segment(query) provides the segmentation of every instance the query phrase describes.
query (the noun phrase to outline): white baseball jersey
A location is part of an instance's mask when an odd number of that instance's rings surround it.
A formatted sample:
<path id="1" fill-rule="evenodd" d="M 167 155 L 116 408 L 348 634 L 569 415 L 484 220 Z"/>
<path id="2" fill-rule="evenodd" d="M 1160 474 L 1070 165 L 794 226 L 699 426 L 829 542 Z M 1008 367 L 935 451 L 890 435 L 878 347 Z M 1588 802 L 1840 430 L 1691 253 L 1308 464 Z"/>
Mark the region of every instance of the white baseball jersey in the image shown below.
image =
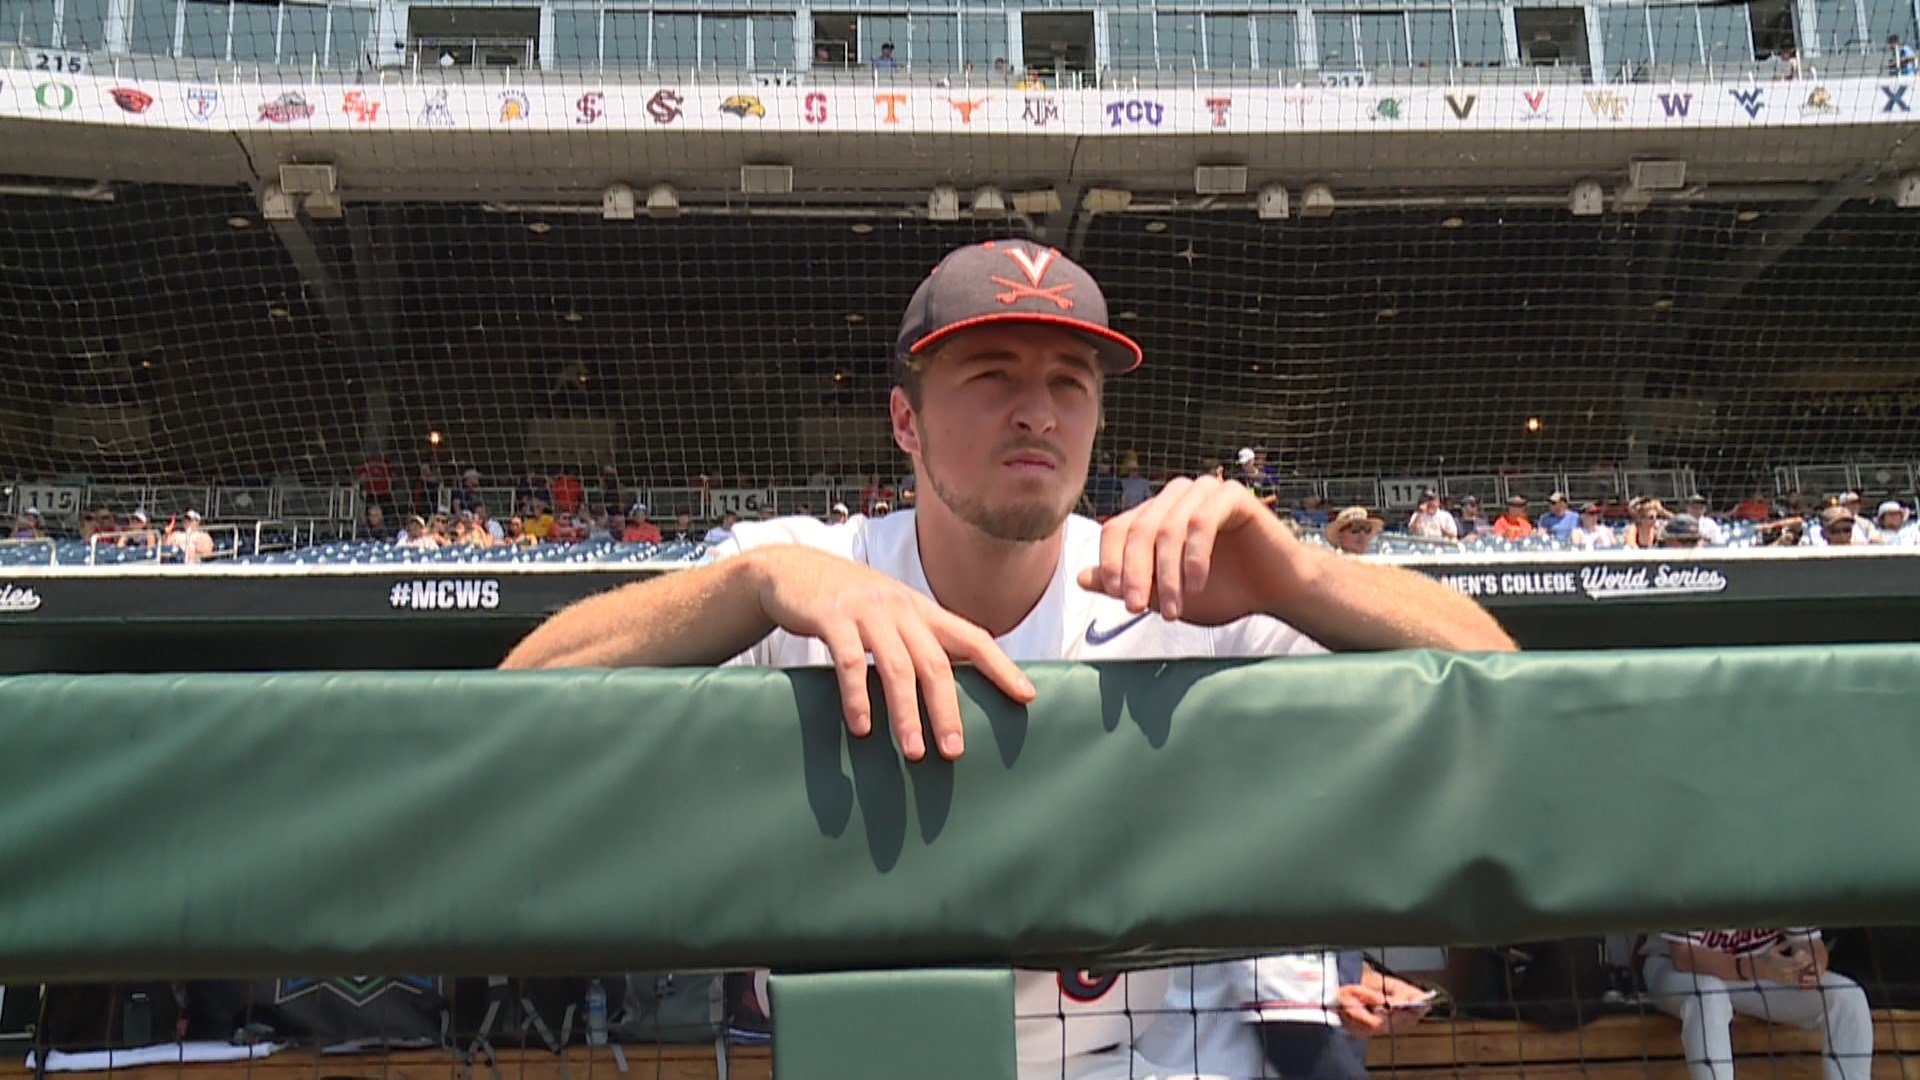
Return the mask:
<path id="1" fill-rule="evenodd" d="M 1792 927 L 1788 928 L 1716 929 L 1651 934 L 1642 950 L 1643 955 L 1667 955 L 1669 943 L 1679 943 L 1736 957 L 1754 956 L 1779 948 L 1782 944 L 1807 942 L 1820 935 L 1820 930 L 1810 927 Z"/>
<path id="2" fill-rule="evenodd" d="M 1167 621 L 1154 614 L 1131 615 L 1120 600 L 1080 589 L 1076 580 L 1080 570 L 1099 565 L 1099 524 L 1076 515 L 1067 519 L 1061 561 L 1044 595 L 1019 625 L 996 641 L 1013 661 L 1099 660 L 1285 656 L 1326 652 L 1323 647 L 1277 619 L 1258 615 L 1215 628 Z M 1022 971 L 1016 974 L 1016 1030 L 1022 1075 L 1042 1080 L 1086 1080 L 1098 1076 L 1149 1076 L 1161 1072 L 1135 1057 L 1131 1049 L 1167 998 L 1168 972 L 1152 971 L 1104 976 L 1082 972 L 1048 973 Z M 732 539 L 713 553 L 720 558 L 760 546 L 794 543 L 849 558 L 932 597 L 920 559 L 914 512 L 900 511 L 881 518 L 858 518 L 833 526 L 808 517 L 739 524 Z M 822 642 L 777 630 L 730 663 L 775 667 L 831 666 L 831 656 Z M 1166 1022 L 1192 1030 L 1184 1006 Z M 1191 1049 L 1168 1060 L 1193 1060 Z"/>
<path id="3" fill-rule="evenodd" d="M 1343 979 L 1336 953 L 1304 952 L 1187 966 L 1173 971 L 1165 1008 L 1174 1022 L 1153 1025 L 1138 1045 L 1139 1052 L 1161 1069 L 1220 1076 L 1259 1077 L 1272 1075 L 1254 1022 L 1286 1022 L 1342 1026 L 1337 993 Z M 1352 981 L 1359 981 L 1359 954 L 1349 954 L 1353 959 Z"/>

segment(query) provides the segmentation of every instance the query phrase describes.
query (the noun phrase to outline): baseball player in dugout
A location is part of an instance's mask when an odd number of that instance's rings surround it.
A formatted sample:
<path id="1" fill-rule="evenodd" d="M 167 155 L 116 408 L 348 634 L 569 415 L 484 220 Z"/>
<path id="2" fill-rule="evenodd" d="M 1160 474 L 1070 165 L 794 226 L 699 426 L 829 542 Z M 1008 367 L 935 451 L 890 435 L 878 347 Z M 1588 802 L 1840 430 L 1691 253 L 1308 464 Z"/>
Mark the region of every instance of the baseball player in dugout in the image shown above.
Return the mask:
<path id="1" fill-rule="evenodd" d="M 1106 382 L 1142 365 L 1141 347 L 1109 326 L 1106 301 L 1093 277 L 1058 251 L 1023 240 L 1001 240 L 955 249 L 921 283 L 906 309 L 896 344 L 896 380 L 888 404 L 894 443 L 912 459 L 919 499 L 914 509 L 831 524 L 807 517 L 740 524 L 710 564 L 591 596 L 555 614 L 515 647 L 502 665 L 513 669 L 707 665 L 824 666 L 837 671 L 846 726 L 853 737 L 869 737 L 874 723 L 866 680 L 871 655 L 899 751 L 911 761 L 966 752 L 952 666 L 970 664 L 1018 704 L 1036 695 L 1016 662 L 1275 656 L 1406 648 L 1508 652 L 1515 643 L 1475 601 L 1414 572 L 1307 547 L 1240 483 L 1208 477 L 1174 479 L 1150 500 L 1101 524 L 1070 513 L 1086 485 Z M 1189 968 L 1184 993 L 1232 1008 L 1155 1019 L 1171 983 L 1165 970 L 1108 976 L 1021 972 L 1016 983 L 1021 1074 L 1053 1080 L 1192 1075 L 1271 1076 L 1258 1034 L 1257 977 L 1249 960 Z M 1397 1003 L 1380 991 L 1382 1017 Z M 1180 1032 L 1148 1038 L 1164 1022 Z"/>

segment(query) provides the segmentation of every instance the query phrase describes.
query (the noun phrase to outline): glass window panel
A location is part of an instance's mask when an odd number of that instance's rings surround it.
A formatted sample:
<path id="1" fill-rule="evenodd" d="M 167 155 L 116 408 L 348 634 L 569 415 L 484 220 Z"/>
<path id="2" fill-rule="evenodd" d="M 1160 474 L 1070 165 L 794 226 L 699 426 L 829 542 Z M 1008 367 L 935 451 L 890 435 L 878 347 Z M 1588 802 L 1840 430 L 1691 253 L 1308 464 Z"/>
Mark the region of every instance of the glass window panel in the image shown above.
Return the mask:
<path id="1" fill-rule="evenodd" d="M 67 0 L 65 7 L 62 47 L 69 50 L 92 51 L 102 51 L 106 48 L 105 28 L 108 4 L 107 0 Z"/>
<path id="2" fill-rule="evenodd" d="M 1360 63 L 1352 16 L 1345 13 L 1315 14 L 1321 68 L 1354 69 L 1359 67 Z"/>
<path id="3" fill-rule="evenodd" d="M 131 30 L 130 47 L 133 52 L 151 55 L 171 55 L 177 0 L 135 0 Z"/>
<path id="4" fill-rule="evenodd" d="M 277 26 L 279 13 L 278 4 L 239 2 L 234 5 L 232 28 L 232 59 L 237 62 L 272 63 L 277 59 Z"/>
<path id="5" fill-rule="evenodd" d="M 1201 66 L 1201 16 L 1199 12 L 1181 11 L 1163 11 L 1158 14 L 1158 59 L 1161 66 L 1185 71 L 1196 70 Z"/>
<path id="6" fill-rule="evenodd" d="M 1149 68 L 1154 66 L 1152 15 L 1145 13 L 1114 13 L 1108 13 L 1109 44 L 1113 66 L 1124 68 Z"/>
<path id="7" fill-rule="evenodd" d="M 698 65 L 698 17 L 692 14 L 674 13 L 657 13 L 653 19 L 652 29 L 653 35 L 651 65 L 663 68 L 692 68 Z"/>
<path id="8" fill-rule="evenodd" d="M 1368 14 L 1359 16 L 1360 29 L 1361 59 L 1364 65 L 1371 68 L 1404 67 L 1408 65 L 1405 17 L 1400 13 L 1387 14 Z"/>
<path id="9" fill-rule="evenodd" d="M 1411 60 L 1415 66 L 1427 65 L 1441 67 L 1452 67 L 1455 63 L 1452 18 L 1451 11 L 1409 11 L 1407 15 L 1412 42 Z"/>
<path id="10" fill-rule="evenodd" d="M 735 69 L 744 68 L 748 65 L 751 33 L 751 25 L 748 17 L 727 15 L 704 15 L 701 20 L 702 46 L 701 65 L 708 68 Z"/>
<path id="11" fill-rule="evenodd" d="M 599 66 L 598 43 L 599 11 L 589 8 L 557 8 L 554 13 L 555 59 L 559 67 L 573 69 L 591 69 Z"/>
<path id="12" fill-rule="evenodd" d="M 54 43 L 55 11 L 54 0 L 0 0 L 0 41 L 17 41 L 23 44 L 51 47 Z"/>
<path id="13" fill-rule="evenodd" d="M 958 67 L 959 45 L 959 17 L 955 14 L 930 12 L 913 16 L 911 28 L 911 56 L 915 66 L 939 70 L 951 70 Z"/>
<path id="14" fill-rule="evenodd" d="M 1904 44 L 1912 45 L 1920 34 L 1916 34 L 1914 12 L 1911 0 L 1864 0 L 1868 27 L 1869 41 L 1884 49 L 1888 36 L 1898 34 Z"/>
<path id="15" fill-rule="evenodd" d="M 1817 0 L 1817 17 L 1819 21 L 1819 36 L 1822 47 L 1825 51 L 1836 53 L 1857 51 L 1862 43 L 1856 19 L 1856 9 L 1854 0 Z"/>
<path id="16" fill-rule="evenodd" d="M 305 67 L 327 62 L 326 37 L 327 9 L 319 4 L 287 3 L 283 8 L 280 35 L 280 63 L 289 65 Z"/>
<path id="17" fill-rule="evenodd" d="M 373 29 L 376 12 L 369 8 L 334 5 L 331 10 L 328 49 L 335 67 L 352 69 L 365 65 L 374 52 Z"/>
<path id="18" fill-rule="evenodd" d="M 897 66 L 905 67 L 913 58 L 908 50 L 910 45 L 908 19 L 903 15 L 862 16 L 859 29 L 859 63 L 871 64 L 881 56 L 881 46 L 889 42 L 894 44 L 893 58 Z"/>
<path id="19" fill-rule="evenodd" d="M 755 66 L 763 70 L 791 68 L 794 64 L 794 22 L 792 16 L 782 15 L 778 16 L 756 16 L 752 21 L 754 55 L 753 60 Z"/>
<path id="20" fill-rule="evenodd" d="M 1457 36 L 1461 62 L 1468 65 L 1499 66 L 1505 62 L 1506 48 L 1503 26 L 1504 13 L 1496 8 L 1462 8 L 1456 10 Z"/>
<path id="21" fill-rule="evenodd" d="M 1646 10 L 1637 7 L 1612 7 L 1600 9 L 1600 23 L 1606 70 L 1616 75 L 1627 75 L 1653 61 L 1647 36 Z"/>
<path id="22" fill-rule="evenodd" d="M 1254 20 L 1261 66 L 1266 69 L 1277 69 L 1297 66 L 1297 32 L 1294 14 L 1257 15 Z"/>
<path id="23" fill-rule="evenodd" d="M 1217 69 L 1247 69 L 1252 67 L 1253 58 L 1252 33 L 1249 17 L 1243 13 L 1208 13 L 1205 23 L 1208 66 Z"/>
<path id="24" fill-rule="evenodd" d="M 604 21 L 604 37 L 602 60 L 605 66 L 630 68 L 647 66 L 648 60 L 648 16 L 646 12 L 606 11 Z"/>
<path id="25" fill-rule="evenodd" d="M 188 0 L 184 33 L 181 45 L 181 56 L 208 59 L 226 59 L 228 6 L 225 2 L 210 3 L 203 0 Z"/>
<path id="26" fill-rule="evenodd" d="M 1694 7 L 1661 6 L 1649 9 L 1654 57 L 1656 62 L 1662 64 L 1694 64 L 1700 62 L 1698 28 Z"/>
<path id="27" fill-rule="evenodd" d="M 984 72 L 990 71 L 995 60 L 1008 58 L 1008 26 L 1006 16 L 999 14 L 985 15 L 961 15 L 962 61 L 972 63 L 977 71 Z"/>
<path id="28" fill-rule="evenodd" d="M 1753 58 L 1749 35 L 1748 12 L 1745 4 L 1701 6 L 1700 18 L 1706 55 L 1710 62 L 1721 63 L 1749 61 Z"/>

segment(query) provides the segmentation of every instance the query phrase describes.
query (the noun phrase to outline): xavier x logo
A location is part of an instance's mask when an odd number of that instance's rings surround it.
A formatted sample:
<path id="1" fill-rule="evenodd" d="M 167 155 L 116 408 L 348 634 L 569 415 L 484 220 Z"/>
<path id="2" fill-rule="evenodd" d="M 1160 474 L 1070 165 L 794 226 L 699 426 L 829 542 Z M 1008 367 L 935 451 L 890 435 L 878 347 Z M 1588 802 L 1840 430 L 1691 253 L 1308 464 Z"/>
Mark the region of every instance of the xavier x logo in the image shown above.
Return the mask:
<path id="1" fill-rule="evenodd" d="M 1073 309 L 1073 301 L 1064 295 L 1074 286 L 1071 282 L 1049 287 L 1043 287 L 1045 276 L 1057 253 L 1051 249 L 1032 251 L 1019 247 L 1008 247 L 1005 253 L 1018 264 L 1026 279 L 1026 284 L 998 275 L 990 276 L 991 282 L 1005 287 L 1008 291 L 996 294 L 996 299 L 1003 304 L 1012 304 L 1021 299 L 1030 298 L 1050 301 L 1064 311 Z"/>
<path id="2" fill-rule="evenodd" d="M 1901 112 L 1911 112 L 1911 107 L 1907 99 L 1907 94 L 1910 87 L 1906 83 L 1892 86 L 1883 85 L 1880 88 L 1885 98 L 1882 108 L 1882 113 Z"/>

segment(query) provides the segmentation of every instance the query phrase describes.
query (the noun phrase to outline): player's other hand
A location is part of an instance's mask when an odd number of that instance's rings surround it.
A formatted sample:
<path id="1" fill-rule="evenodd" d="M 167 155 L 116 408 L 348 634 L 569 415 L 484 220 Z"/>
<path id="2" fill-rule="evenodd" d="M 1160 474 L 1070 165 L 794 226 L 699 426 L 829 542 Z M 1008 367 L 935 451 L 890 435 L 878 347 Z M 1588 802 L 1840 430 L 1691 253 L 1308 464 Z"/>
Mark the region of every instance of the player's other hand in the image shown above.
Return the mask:
<path id="1" fill-rule="evenodd" d="M 1759 980 L 1789 986 L 1802 985 L 1802 974 L 1806 969 L 1800 958 L 1788 947 L 1784 946 L 1755 956 L 1751 962 L 1752 973 Z"/>
<path id="2" fill-rule="evenodd" d="M 1390 1017 L 1388 996 L 1376 987 L 1363 984 L 1341 985 L 1336 992 L 1338 1010 L 1344 1029 L 1353 1036 L 1364 1039 L 1387 1031 Z"/>
<path id="3" fill-rule="evenodd" d="M 794 544 L 755 549 L 757 592 L 763 614 L 772 624 L 793 634 L 822 640 L 834 660 L 848 732 L 859 738 L 871 733 L 873 712 L 867 685 L 868 655 L 878 673 L 896 741 L 907 760 L 921 760 L 927 753 L 919 709 L 922 699 L 937 751 L 948 760 L 959 757 L 965 747 L 952 662 L 971 663 L 1012 700 L 1024 704 L 1034 699 L 1033 685 L 983 628 L 952 613 L 907 586 L 858 563 Z"/>
<path id="4" fill-rule="evenodd" d="M 1298 569 L 1297 562 L 1306 553 L 1292 533 L 1241 483 L 1206 476 L 1171 480 L 1153 499 L 1111 519 L 1102 528 L 1099 566 L 1080 572 L 1080 587 L 1121 599 L 1132 614 L 1153 610 L 1167 619 L 1216 626 L 1253 614 L 1272 611 Z"/>

